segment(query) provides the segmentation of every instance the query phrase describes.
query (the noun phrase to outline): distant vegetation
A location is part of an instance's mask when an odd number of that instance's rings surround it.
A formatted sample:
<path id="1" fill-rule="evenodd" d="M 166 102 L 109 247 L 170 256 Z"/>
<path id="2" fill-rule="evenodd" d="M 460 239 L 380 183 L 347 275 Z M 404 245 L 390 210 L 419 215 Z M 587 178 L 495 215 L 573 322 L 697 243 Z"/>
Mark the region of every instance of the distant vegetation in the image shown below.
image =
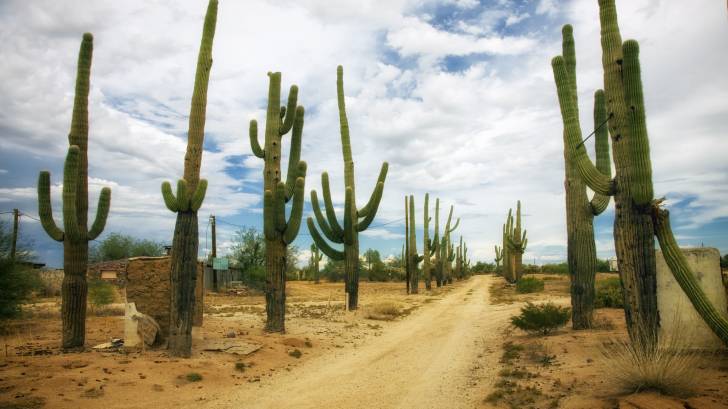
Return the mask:
<path id="1" fill-rule="evenodd" d="M 162 243 L 151 240 L 136 238 L 132 236 L 114 232 L 107 236 L 96 245 L 92 246 L 89 252 L 89 261 L 96 262 L 125 259 L 130 257 L 151 256 L 160 256 L 164 255 L 164 248 Z"/>

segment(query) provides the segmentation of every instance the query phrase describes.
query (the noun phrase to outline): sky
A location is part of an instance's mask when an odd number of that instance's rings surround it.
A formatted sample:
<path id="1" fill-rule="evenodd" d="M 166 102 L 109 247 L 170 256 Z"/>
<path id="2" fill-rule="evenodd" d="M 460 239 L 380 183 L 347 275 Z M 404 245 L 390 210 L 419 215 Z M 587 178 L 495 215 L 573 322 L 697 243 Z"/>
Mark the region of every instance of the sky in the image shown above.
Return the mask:
<path id="1" fill-rule="evenodd" d="M 492 261 L 507 211 L 521 199 L 529 242 L 523 261 L 542 264 L 566 259 L 562 126 L 550 62 L 561 50 L 560 28 L 566 23 L 574 25 L 581 120 L 584 133 L 590 133 L 593 93 L 602 84 L 597 1 L 517 0 L 345 0 L 333 2 L 326 0 L 220 0 L 209 92 L 202 174 L 210 183 L 200 214 L 200 256 L 210 250 L 208 215 L 217 216 L 218 254 L 227 254 L 241 226 L 262 227 L 262 160 L 252 155 L 247 132 L 250 119 L 264 123 L 269 71 L 283 72 L 284 99 L 291 84 L 299 85 L 299 104 L 306 107 L 302 157 L 308 164 L 307 191 L 321 189 L 320 174 L 329 171 L 334 202 L 339 211 L 344 203 L 343 168 L 336 101 L 336 65 L 342 64 L 360 207 L 368 200 L 383 160 L 390 163 L 381 206 L 372 226 L 361 234 L 361 249 L 375 248 L 385 257 L 400 253 L 404 235 L 404 195 L 414 194 L 421 251 L 423 198 L 429 191 L 432 214 L 436 196 L 444 214 L 452 204 L 461 223 L 453 239 L 464 236 L 472 261 Z M 77 55 L 82 33 L 94 33 L 89 143 L 89 217 L 92 221 L 100 188 L 112 188 L 111 212 L 103 236 L 115 232 L 171 243 L 175 216 L 164 207 L 159 184 L 181 178 L 190 101 L 206 0 L 111 1 L 5 0 L 0 7 L 0 213 L 19 208 L 26 216 L 21 218 L 20 239 L 33 246 L 37 259 L 53 267 L 62 266 L 62 245 L 49 239 L 37 221 L 36 184 L 39 170 L 51 170 L 54 212 L 60 224 L 60 185 L 70 123 Z M 728 19 L 724 3 L 715 1 L 617 0 L 622 37 L 639 40 L 655 190 L 657 196 L 665 196 L 680 246 L 712 246 L 728 252 L 728 66 Z M 613 205 L 594 222 L 599 257 L 613 257 Z M 311 240 L 304 223 L 295 244 L 306 260 Z M 283 139 L 285 169 L 290 139 Z M 312 214 L 307 195 L 304 217 Z M 0 220 L 11 221 L 6 212 Z"/>

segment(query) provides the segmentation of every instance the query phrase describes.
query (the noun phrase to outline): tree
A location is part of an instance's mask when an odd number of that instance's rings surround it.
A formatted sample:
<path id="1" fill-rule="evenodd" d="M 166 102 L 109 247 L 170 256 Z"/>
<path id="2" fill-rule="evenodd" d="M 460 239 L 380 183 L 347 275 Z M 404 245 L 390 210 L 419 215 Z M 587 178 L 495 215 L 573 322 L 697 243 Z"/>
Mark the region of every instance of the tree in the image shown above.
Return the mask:
<path id="1" fill-rule="evenodd" d="M 29 298 L 33 289 L 38 285 L 38 277 L 20 262 L 27 260 L 29 258 L 30 252 L 24 248 L 22 243 L 18 245 L 16 252 L 15 259 L 11 258 L 12 238 L 12 234 L 6 223 L 0 222 L 0 319 L 14 318 L 20 315 L 21 311 L 20 305 Z"/>
<path id="2" fill-rule="evenodd" d="M 720 261 L 721 270 L 722 269 L 728 269 L 728 254 L 724 254 L 726 255 L 723 255 Z"/>
<path id="3" fill-rule="evenodd" d="M 392 278 L 387 275 L 384 263 L 381 259 L 380 253 L 376 250 L 372 249 L 368 249 L 364 254 L 365 265 L 367 274 L 369 281 L 388 281 Z"/>
<path id="4" fill-rule="evenodd" d="M 264 235 L 253 227 L 237 230 L 233 242 L 231 257 L 242 270 L 243 274 L 242 280 L 246 285 L 257 288 L 262 288 L 265 283 L 265 239 Z"/>
<path id="5" fill-rule="evenodd" d="M 492 273 L 496 271 L 496 267 L 494 263 L 487 263 L 480 261 L 476 263 L 475 263 L 471 269 L 474 273 Z"/>
<path id="6" fill-rule="evenodd" d="M 89 257 L 92 262 L 98 262 L 112 260 L 118 260 L 133 257 L 147 256 L 152 257 L 164 255 L 164 248 L 162 243 L 146 239 L 139 239 L 132 236 L 114 232 L 105 237 L 99 244 L 95 245 L 91 248 Z"/>

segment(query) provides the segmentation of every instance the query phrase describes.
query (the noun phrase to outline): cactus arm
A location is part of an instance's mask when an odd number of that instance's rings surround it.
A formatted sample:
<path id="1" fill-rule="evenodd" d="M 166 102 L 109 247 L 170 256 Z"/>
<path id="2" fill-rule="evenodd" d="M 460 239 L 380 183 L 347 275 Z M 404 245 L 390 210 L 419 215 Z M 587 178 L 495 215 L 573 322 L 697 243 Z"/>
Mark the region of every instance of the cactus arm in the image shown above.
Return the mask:
<path id="1" fill-rule="evenodd" d="M 675 239 L 670 226 L 669 211 L 654 205 L 653 214 L 656 235 L 666 261 L 676 280 L 690 300 L 693 306 L 713 332 L 721 339 L 724 344 L 728 346 L 728 320 L 721 316 L 719 312 L 703 292 L 698 283 Z"/>
<path id="2" fill-rule="evenodd" d="M 353 244 L 357 218 L 355 212 L 353 205 L 353 189 L 350 187 L 346 187 L 345 194 L 344 226 L 344 244 L 350 245 Z"/>
<path id="3" fill-rule="evenodd" d="M 274 197 L 274 213 L 275 227 L 276 231 L 281 232 L 285 230 L 286 226 L 285 198 L 286 194 L 286 188 L 284 182 L 279 182 L 276 186 Z"/>
<path id="4" fill-rule="evenodd" d="M 345 164 L 353 161 L 351 150 L 350 137 L 349 133 L 348 120 L 346 114 L 345 100 L 343 78 L 343 68 L 340 64 L 337 68 L 337 101 L 339 113 L 340 129 L 342 144 L 342 150 L 344 162 Z"/>
<path id="5" fill-rule="evenodd" d="M 297 101 L 298 87 L 295 85 L 291 85 L 289 93 L 286 108 L 281 107 L 281 116 L 283 120 L 279 130 L 279 135 L 281 136 L 289 132 L 294 124 L 298 114 L 297 107 Z"/>
<path id="6" fill-rule="evenodd" d="M 331 247 L 319 233 L 315 226 L 312 218 L 308 216 L 307 221 L 307 225 L 312 238 L 318 248 L 328 257 L 333 260 L 339 261 L 344 260 L 344 253 L 335 249 Z"/>
<path id="7" fill-rule="evenodd" d="M 175 197 L 171 187 L 171 185 L 168 181 L 164 181 L 161 186 L 162 195 L 166 206 L 170 211 L 175 212 L 179 211 L 179 206 L 177 198 Z"/>
<path id="8" fill-rule="evenodd" d="M 64 234 L 62 230 L 58 228 L 56 223 L 53 217 L 50 190 L 50 173 L 47 171 L 43 171 L 39 173 L 38 186 L 38 203 L 39 215 L 42 226 L 47 233 L 52 239 L 60 242 L 64 240 Z"/>
<path id="9" fill-rule="evenodd" d="M 76 202 L 78 182 L 78 176 L 80 157 L 80 150 L 78 146 L 74 145 L 69 147 L 68 152 L 64 166 L 64 176 L 62 197 L 63 199 L 63 223 L 65 235 L 65 240 L 69 240 L 72 242 L 77 242 L 82 238 L 78 223 Z"/>
<path id="10" fill-rule="evenodd" d="M 331 197 L 328 174 L 327 172 L 323 172 L 321 176 L 323 194 L 326 213 L 328 220 L 330 226 L 335 235 L 343 237 L 344 231 L 338 221 L 336 215 Z"/>
<path id="11" fill-rule="evenodd" d="M 388 163 L 384 162 L 381 167 L 380 171 L 374 191 L 367 204 L 357 212 L 359 217 L 367 217 L 373 208 L 373 213 L 376 213 L 381 197 L 381 192 L 379 192 L 379 196 L 377 199 L 377 189 L 383 189 L 383 185 L 386 179 L 388 168 Z M 379 184 L 382 184 L 382 187 L 380 188 Z"/>
<path id="12" fill-rule="evenodd" d="M 379 204 L 381 200 L 384 186 L 384 182 L 379 182 L 373 193 L 370 201 L 370 205 L 373 199 L 374 200 L 373 207 L 369 209 L 364 219 L 357 223 L 357 231 L 361 232 L 367 229 L 375 217 Z M 361 214 L 358 215 L 361 216 Z"/>
<path id="13" fill-rule="evenodd" d="M 305 163 L 303 166 L 303 170 L 301 170 L 300 165 L 301 142 L 304 123 L 304 118 L 305 112 L 304 107 L 298 106 L 296 109 L 297 111 L 294 122 L 290 149 L 286 185 L 286 201 L 289 201 L 293 196 L 298 177 L 302 176 L 301 171 L 305 175 Z"/>
<path id="14" fill-rule="evenodd" d="M 300 228 L 304 203 L 305 189 L 305 177 L 299 177 L 296 181 L 293 198 L 293 201 L 290 216 L 283 234 L 283 240 L 288 244 L 292 243 L 295 239 L 298 233 Z"/>
<path id="15" fill-rule="evenodd" d="M 189 210 L 190 202 L 188 192 L 188 182 L 184 179 L 179 179 L 177 186 L 177 206 L 179 210 L 183 212 Z"/>
<path id="16" fill-rule="evenodd" d="M 460 222 L 460 218 L 457 218 L 456 221 L 455 225 L 452 228 L 448 229 L 448 234 L 453 232 L 454 231 L 458 228 Z"/>
<path id="17" fill-rule="evenodd" d="M 111 191 L 108 187 L 103 187 L 100 193 L 95 219 L 93 224 L 87 235 L 87 240 L 95 240 L 103 231 L 107 220 L 110 207 Z"/>
<path id="18" fill-rule="evenodd" d="M 631 108 L 628 112 L 630 135 L 629 146 L 633 164 L 630 190 L 637 205 L 645 205 L 652 201 L 653 195 L 652 173 L 649 149 L 649 142 L 646 125 L 639 56 L 639 46 L 636 40 L 626 40 L 622 47 L 624 59 L 623 72 L 626 105 Z"/>
<path id="19" fill-rule="evenodd" d="M 312 189 L 311 194 L 311 205 L 313 209 L 316 220 L 321 229 L 321 230 L 328 239 L 336 243 L 343 243 L 343 237 L 335 235 L 333 231 L 328 224 L 321 210 L 316 191 Z"/>
<path id="20" fill-rule="evenodd" d="M 265 153 L 264 149 L 260 146 L 258 138 L 258 129 L 256 120 L 251 120 L 249 127 L 249 135 L 251 147 L 253 154 L 257 157 L 263 159 L 265 158 Z"/>
<path id="21" fill-rule="evenodd" d="M 201 207 L 205 197 L 208 184 L 207 179 L 201 179 L 198 184 L 190 200 L 190 210 L 194 211 L 198 211 L 200 207 Z"/>
<path id="22" fill-rule="evenodd" d="M 611 177 L 611 164 L 609 152 L 608 131 L 607 126 L 603 126 L 596 130 L 595 135 L 596 166 L 599 171 L 609 177 Z M 594 125 L 595 129 L 607 120 L 607 115 L 604 92 L 601 88 L 594 93 Z M 611 197 L 595 193 L 590 202 L 592 214 L 596 216 L 604 212 L 609 203 Z"/>
<path id="23" fill-rule="evenodd" d="M 202 37 L 199 51 L 190 112 L 187 150 L 185 156 L 184 177 L 191 190 L 195 190 L 199 181 L 199 173 L 201 164 L 204 138 L 204 130 L 206 119 L 205 115 L 207 102 L 207 94 L 212 61 L 212 49 L 217 17 L 218 1 L 210 1 L 208 7 L 205 18 Z M 187 205 L 179 208 L 183 211 L 189 209 Z"/>

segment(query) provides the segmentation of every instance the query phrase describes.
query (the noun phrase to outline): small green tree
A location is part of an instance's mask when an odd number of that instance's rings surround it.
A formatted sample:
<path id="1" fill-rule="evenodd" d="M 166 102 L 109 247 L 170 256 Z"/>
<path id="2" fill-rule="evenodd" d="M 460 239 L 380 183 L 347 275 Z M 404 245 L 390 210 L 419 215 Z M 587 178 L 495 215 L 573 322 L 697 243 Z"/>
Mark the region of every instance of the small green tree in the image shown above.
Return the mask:
<path id="1" fill-rule="evenodd" d="M 30 252 L 24 248 L 23 242 L 17 246 L 15 260 L 11 259 L 12 236 L 12 232 L 5 223 L 0 221 L 0 319 L 17 318 L 21 313 L 21 305 L 30 298 L 34 289 L 39 287 L 39 280 L 37 275 L 30 269 L 24 266 L 21 262 L 25 260 L 29 257 Z"/>
<path id="2" fill-rule="evenodd" d="M 95 279 L 89 283 L 88 290 L 89 302 L 94 310 L 111 304 L 115 298 L 115 291 L 113 285 L 103 280 Z"/>
<path id="3" fill-rule="evenodd" d="M 162 244 L 153 240 L 143 239 L 139 239 L 132 236 L 116 232 L 112 232 L 97 244 L 90 249 L 90 261 L 97 262 L 112 260 L 118 260 L 133 257 L 147 256 L 152 257 L 164 255 L 164 249 Z"/>

